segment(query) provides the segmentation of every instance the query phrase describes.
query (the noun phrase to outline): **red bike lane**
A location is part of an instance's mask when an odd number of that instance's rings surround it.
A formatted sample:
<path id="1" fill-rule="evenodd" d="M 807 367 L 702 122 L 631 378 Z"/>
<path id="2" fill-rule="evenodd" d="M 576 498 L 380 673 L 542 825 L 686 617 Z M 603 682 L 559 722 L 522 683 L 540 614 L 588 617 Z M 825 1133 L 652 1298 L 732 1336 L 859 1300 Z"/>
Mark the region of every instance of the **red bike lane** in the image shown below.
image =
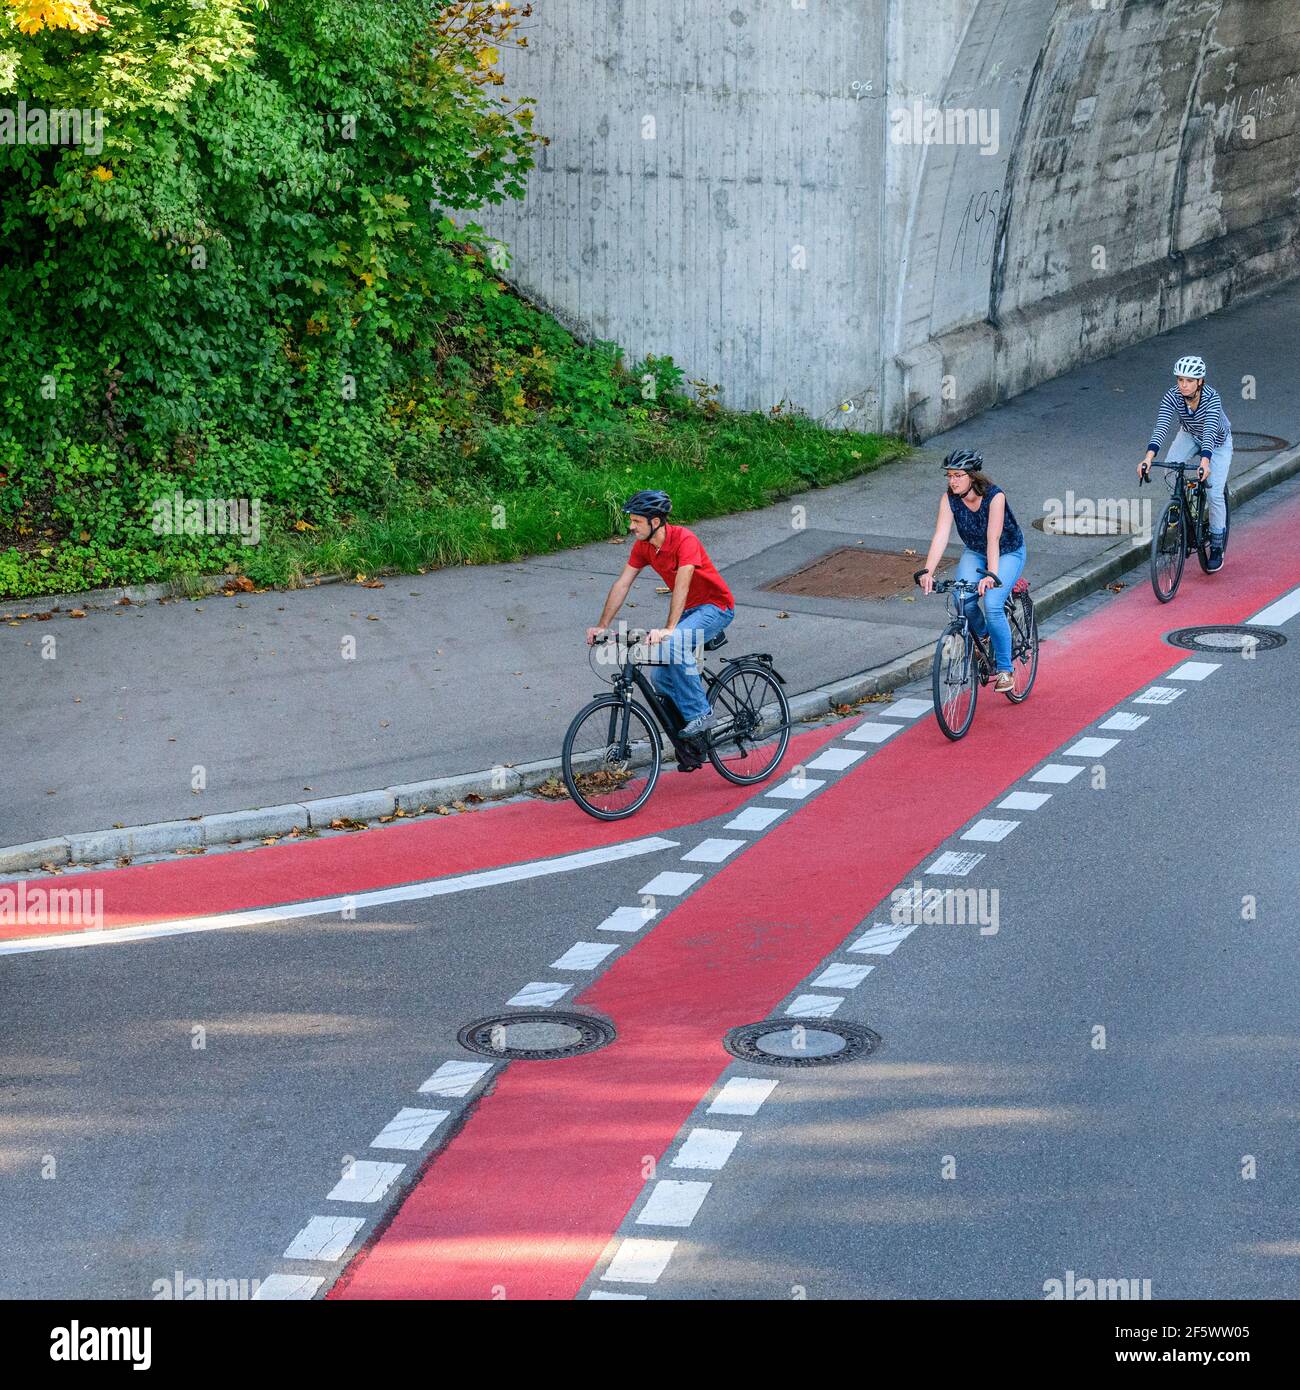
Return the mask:
<path id="1" fill-rule="evenodd" d="M 732 1060 L 720 1043 L 728 1028 L 761 1020 L 942 842 L 1066 742 L 1124 699 L 1190 657 L 1162 640 L 1175 626 L 1241 622 L 1300 581 L 1300 503 L 1293 503 L 1234 530 L 1233 564 L 1211 580 L 1194 569 L 1173 605 L 1157 605 L 1146 580 L 1045 642 L 1035 694 L 1021 707 L 984 695 L 970 734 L 958 745 L 944 739 L 930 719 L 919 719 L 736 856 L 619 958 L 575 1002 L 613 1019 L 617 1040 L 601 1051 L 565 1061 L 508 1064 L 447 1146 L 433 1154 L 403 1204 L 345 1270 L 330 1298 L 481 1298 L 573 1298 L 644 1187 L 644 1159 L 663 1156 L 694 1109 Z M 1242 562 L 1245 555 L 1270 559 L 1271 573 Z"/>

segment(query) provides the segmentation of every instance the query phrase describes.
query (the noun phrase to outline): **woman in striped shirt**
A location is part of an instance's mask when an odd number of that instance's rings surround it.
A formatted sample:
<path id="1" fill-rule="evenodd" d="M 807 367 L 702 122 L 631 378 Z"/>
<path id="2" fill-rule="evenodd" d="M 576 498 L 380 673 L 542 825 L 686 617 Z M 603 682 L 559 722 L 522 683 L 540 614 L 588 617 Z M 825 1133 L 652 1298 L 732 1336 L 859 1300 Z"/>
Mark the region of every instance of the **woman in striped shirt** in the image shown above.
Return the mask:
<path id="1" fill-rule="evenodd" d="M 1233 446 L 1231 427 L 1218 392 L 1205 384 L 1206 364 L 1201 357 L 1187 356 L 1179 359 L 1174 368 L 1176 387 L 1164 395 L 1146 456 L 1138 466 L 1139 477 L 1148 476 L 1150 466 L 1175 424 L 1180 427 L 1167 455 L 1167 462 L 1178 462 L 1190 458 L 1198 446 L 1200 453 L 1198 478 L 1209 478 L 1210 551 L 1208 568 L 1214 572 L 1222 567 L 1226 514 L 1224 495 L 1232 458 Z"/>

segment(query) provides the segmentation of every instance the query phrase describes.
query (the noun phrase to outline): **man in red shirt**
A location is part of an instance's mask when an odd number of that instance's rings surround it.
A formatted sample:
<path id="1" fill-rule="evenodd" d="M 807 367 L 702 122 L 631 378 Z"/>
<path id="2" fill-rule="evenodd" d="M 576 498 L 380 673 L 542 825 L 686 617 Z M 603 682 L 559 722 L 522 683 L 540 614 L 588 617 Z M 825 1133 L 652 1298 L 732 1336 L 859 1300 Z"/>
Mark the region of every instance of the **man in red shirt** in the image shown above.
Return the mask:
<path id="1" fill-rule="evenodd" d="M 670 696 L 685 722 L 680 736 L 690 738 L 707 730 L 715 721 L 696 662 L 696 650 L 730 624 L 734 616 L 734 597 L 694 533 L 686 527 L 666 523 L 672 504 L 666 492 L 642 491 L 630 498 L 623 506 L 634 541 L 626 567 L 611 586 L 598 625 L 586 631 L 589 646 L 606 629 L 624 602 L 640 570 L 649 564 L 671 591 L 667 626 L 649 632 L 648 643 L 662 645 L 650 675 L 660 693 Z"/>

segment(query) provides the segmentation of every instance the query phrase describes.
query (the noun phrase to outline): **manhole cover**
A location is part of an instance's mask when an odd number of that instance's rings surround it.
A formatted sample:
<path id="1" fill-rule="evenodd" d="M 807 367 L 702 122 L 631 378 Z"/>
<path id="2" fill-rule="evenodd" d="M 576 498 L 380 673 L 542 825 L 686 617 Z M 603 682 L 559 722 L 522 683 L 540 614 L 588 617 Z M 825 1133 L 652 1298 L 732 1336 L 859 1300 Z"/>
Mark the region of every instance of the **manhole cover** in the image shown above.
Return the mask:
<path id="1" fill-rule="evenodd" d="M 871 1054 L 880 1046 L 882 1038 L 870 1029 L 853 1024 L 822 1019 L 811 1019 L 806 1022 L 787 1020 L 769 1020 L 732 1029 L 724 1036 L 723 1044 L 727 1051 L 739 1059 L 768 1065 L 804 1067 L 832 1064 Z"/>
<path id="2" fill-rule="evenodd" d="M 1234 452 L 1275 452 L 1288 447 L 1290 443 L 1283 438 L 1266 434 L 1242 431 L 1233 431 Z"/>
<path id="3" fill-rule="evenodd" d="M 766 585 L 766 591 L 808 597 L 860 599 L 881 599 L 915 592 L 913 574 L 925 565 L 924 555 L 905 555 L 896 551 L 880 551 L 861 546 L 845 546 L 837 549 L 809 564 Z M 940 572 L 951 566 L 947 562 L 940 562 Z"/>
<path id="4" fill-rule="evenodd" d="M 615 1039 L 615 1029 L 607 1020 L 584 1015 L 547 1012 L 524 1012 L 482 1019 L 465 1026 L 458 1033 L 459 1042 L 469 1050 L 489 1057 L 525 1060 L 555 1060 L 597 1050 Z"/>
<path id="5" fill-rule="evenodd" d="M 1127 499 L 1106 499 L 1099 506 L 1092 503 L 1076 504 L 1074 512 L 1053 511 L 1032 521 L 1031 525 L 1047 534 L 1085 536 L 1139 534 L 1149 534 L 1149 519 L 1143 518 L 1141 506 L 1136 506 Z"/>
<path id="6" fill-rule="evenodd" d="M 1167 634 L 1166 640 L 1169 644 L 1189 650 L 1239 653 L 1271 650 L 1286 645 L 1287 637 L 1277 630 L 1262 626 L 1240 625 L 1222 625 L 1182 628 Z"/>

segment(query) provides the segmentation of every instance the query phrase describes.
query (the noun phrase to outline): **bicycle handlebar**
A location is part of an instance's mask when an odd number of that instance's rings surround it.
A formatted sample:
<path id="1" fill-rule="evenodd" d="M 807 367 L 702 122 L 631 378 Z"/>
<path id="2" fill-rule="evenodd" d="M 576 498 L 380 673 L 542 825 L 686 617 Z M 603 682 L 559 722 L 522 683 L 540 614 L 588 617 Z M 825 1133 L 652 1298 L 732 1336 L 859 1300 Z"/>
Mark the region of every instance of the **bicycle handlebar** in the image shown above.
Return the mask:
<path id="1" fill-rule="evenodd" d="M 622 640 L 634 645 L 645 641 L 649 634 L 649 629 L 628 629 L 622 632 L 610 631 L 597 635 L 593 640 L 593 645 L 602 645 L 612 640 Z"/>
<path id="2" fill-rule="evenodd" d="M 978 589 L 978 582 L 956 579 L 940 581 L 935 581 L 931 592 L 943 594 L 954 588 Z M 991 575 L 986 571 L 982 570 L 978 572 L 980 578 L 991 578 L 995 587 L 1003 587 L 1000 578 Z M 914 572 L 914 582 L 919 586 L 921 576 L 928 572 L 924 569 Z"/>

